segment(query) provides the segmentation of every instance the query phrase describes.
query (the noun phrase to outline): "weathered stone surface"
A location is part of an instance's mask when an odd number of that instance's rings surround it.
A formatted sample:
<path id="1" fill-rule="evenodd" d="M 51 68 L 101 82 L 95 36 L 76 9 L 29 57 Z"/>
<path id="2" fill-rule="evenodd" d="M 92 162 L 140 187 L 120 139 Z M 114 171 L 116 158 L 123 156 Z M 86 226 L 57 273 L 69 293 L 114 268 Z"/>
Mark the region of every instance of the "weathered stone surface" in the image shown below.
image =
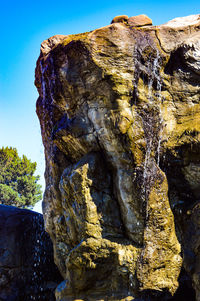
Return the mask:
<path id="1" fill-rule="evenodd" d="M 36 70 L 36 84 L 40 96 L 37 102 L 37 112 L 40 120 L 46 159 L 46 188 L 43 206 L 46 227 L 54 243 L 55 260 L 65 280 L 58 287 L 56 291 L 57 300 L 120 300 L 138 298 L 145 301 L 146 296 L 152 300 L 165 300 L 170 299 L 179 286 L 183 292 L 184 283 L 193 283 L 199 301 L 199 212 L 200 186 L 199 182 L 200 150 L 200 103 L 199 99 L 200 85 L 199 58 L 200 21 L 198 15 L 179 19 L 160 26 L 133 27 L 126 22 L 112 24 L 88 33 L 63 37 L 55 46 L 47 40 L 42 47 Z M 177 301 L 181 293 L 180 289 L 172 299 Z"/>
<path id="2" fill-rule="evenodd" d="M 199 26 L 200 19 L 200 15 L 191 15 L 189 16 L 183 17 L 179 17 L 172 20 L 162 25 L 162 27 L 176 28 L 180 29 L 181 27 L 198 26 Z"/>
<path id="3" fill-rule="evenodd" d="M 145 15 L 141 15 L 130 17 L 130 18 L 126 15 L 122 15 L 120 16 L 116 16 L 111 22 L 111 24 L 116 23 L 124 23 L 124 24 L 136 27 L 138 27 L 152 25 L 152 21 L 149 17 Z"/>
<path id="4" fill-rule="evenodd" d="M 59 273 L 53 261 L 53 251 L 52 244 L 47 234 L 44 230 L 42 215 L 28 210 L 24 210 L 9 206 L 0 205 L 0 301 L 20 301 L 24 300 L 28 301 L 33 300 L 55 300 L 54 293 L 55 288 L 61 280 Z"/>
<path id="5" fill-rule="evenodd" d="M 111 20 L 111 24 L 114 23 L 125 23 L 123 22 L 127 23 L 128 17 L 127 15 L 122 15 L 114 17 L 112 21 Z"/>
<path id="6" fill-rule="evenodd" d="M 148 16 L 144 15 L 137 15 L 139 16 L 134 16 L 129 18 L 128 20 L 128 24 L 131 26 L 139 27 L 142 26 L 147 26 L 152 25 L 152 21 Z"/>

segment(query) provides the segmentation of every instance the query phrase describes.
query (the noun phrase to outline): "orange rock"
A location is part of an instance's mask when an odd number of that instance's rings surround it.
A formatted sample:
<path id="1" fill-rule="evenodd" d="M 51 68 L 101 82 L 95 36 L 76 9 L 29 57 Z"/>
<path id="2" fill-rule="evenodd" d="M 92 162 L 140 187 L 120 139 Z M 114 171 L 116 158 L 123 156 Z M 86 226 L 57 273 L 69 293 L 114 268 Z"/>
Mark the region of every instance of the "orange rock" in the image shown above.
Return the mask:
<path id="1" fill-rule="evenodd" d="M 114 23 L 127 23 L 128 18 L 129 19 L 127 15 L 122 15 L 114 17 L 112 21 L 111 20 L 111 24 Z"/>
<path id="2" fill-rule="evenodd" d="M 128 23 L 129 25 L 137 27 L 142 26 L 152 25 L 152 21 L 148 16 L 144 15 L 137 15 L 139 16 L 134 16 L 129 18 L 128 21 Z"/>

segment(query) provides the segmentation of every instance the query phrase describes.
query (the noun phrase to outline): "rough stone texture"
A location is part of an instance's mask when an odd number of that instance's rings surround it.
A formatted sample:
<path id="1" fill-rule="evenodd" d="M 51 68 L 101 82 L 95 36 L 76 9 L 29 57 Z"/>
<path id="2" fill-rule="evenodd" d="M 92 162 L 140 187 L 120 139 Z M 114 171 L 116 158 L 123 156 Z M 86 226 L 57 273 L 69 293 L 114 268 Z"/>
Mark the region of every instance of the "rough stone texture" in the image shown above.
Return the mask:
<path id="1" fill-rule="evenodd" d="M 149 17 L 145 15 L 141 15 L 130 17 L 130 18 L 126 15 L 122 15 L 114 17 L 112 21 L 111 20 L 111 24 L 116 23 L 123 23 L 129 26 L 139 27 L 152 25 L 152 21 Z"/>
<path id="2" fill-rule="evenodd" d="M 112 21 L 111 20 L 111 24 L 114 23 L 127 23 L 128 18 L 129 19 L 127 15 L 122 15 L 114 17 Z"/>
<path id="3" fill-rule="evenodd" d="M 137 16 L 131 17 L 128 19 L 128 23 L 130 26 L 134 26 L 138 27 L 141 26 L 145 26 L 152 25 L 152 21 L 148 16 L 144 15 L 139 15 Z"/>
<path id="4" fill-rule="evenodd" d="M 40 121 L 46 159 L 46 188 L 43 205 L 46 227 L 53 241 L 55 261 L 65 280 L 57 287 L 56 294 L 57 300 L 67 301 L 79 299 L 86 300 L 145 300 L 184 300 L 186 295 L 190 295 L 189 300 L 193 300 L 192 288 L 185 293 L 184 289 L 192 284 L 196 291 L 196 299 L 200 300 L 199 232 L 200 168 L 200 103 L 199 99 L 200 85 L 199 47 L 200 33 L 200 24 L 199 15 L 176 19 L 160 26 L 133 27 L 125 23 L 115 23 L 88 33 L 63 37 L 59 36 L 43 43 L 36 69 L 36 84 L 40 96 L 37 102 L 37 111 Z M 179 286 L 177 293 L 173 296 Z"/>
<path id="5" fill-rule="evenodd" d="M 0 205 L 0 301 L 18 301 L 43 300 L 47 300 L 51 301 L 55 300 L 54 292 L 55 288 L 61 280 L 61 277 L 53 261 L 53 247 L 48 235 L 44 230 L 43 220 L 42 215 L 32 211 L 19 209 L 9 206 Z"/>

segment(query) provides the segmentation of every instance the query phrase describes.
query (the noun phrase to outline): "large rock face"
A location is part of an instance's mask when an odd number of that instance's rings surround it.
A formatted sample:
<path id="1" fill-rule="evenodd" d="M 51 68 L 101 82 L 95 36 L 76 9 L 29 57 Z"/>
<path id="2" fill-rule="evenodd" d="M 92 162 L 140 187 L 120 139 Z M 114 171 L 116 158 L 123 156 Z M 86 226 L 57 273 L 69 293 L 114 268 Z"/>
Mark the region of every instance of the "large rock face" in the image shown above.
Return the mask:
<path id="1" fill-rule="evenodd" d="M 160 26 L 152 26 L 150 21 L 138 24 L 141 17 L 128 19 L 127 15 L 115 18 L 112 24 L 88 33 L 68 36 L 55 36 L 43 42 L 36 70 L 36 85 L 40 95 L 37 102 L 37 112 L 40 120 L 46 159 L 46 190 L 43 205 L 46 227 L 54 243 L 55 260 L 65 280 L 57 287 L 56 294 L 57 300 L 123 300 L 141 299 L 160 300 L 170 299 L 184 279 L 191 279 L 198 300 L 200 300 L 200 268 L 199 264 L 200 252 L 199 226 L 200 172 L 200 98 L 200 14 L 183 18 L 178 18 Z M 142 16 L 145 20 L 149 17 Z"/>
<path id="2" fill-rule="evenodd" d="M 53 301 L 55 300 L 54 291 L 56 287 L 61 279 L 61 277 L 53 261 L 53 251 L 52 244 L 47 234 L 44 230 L 43 219 L 41 214 L 28 210 L 24 210 L 9 206 L 0 205 L 0 301 L 16 301 L 45 300 Z"/>

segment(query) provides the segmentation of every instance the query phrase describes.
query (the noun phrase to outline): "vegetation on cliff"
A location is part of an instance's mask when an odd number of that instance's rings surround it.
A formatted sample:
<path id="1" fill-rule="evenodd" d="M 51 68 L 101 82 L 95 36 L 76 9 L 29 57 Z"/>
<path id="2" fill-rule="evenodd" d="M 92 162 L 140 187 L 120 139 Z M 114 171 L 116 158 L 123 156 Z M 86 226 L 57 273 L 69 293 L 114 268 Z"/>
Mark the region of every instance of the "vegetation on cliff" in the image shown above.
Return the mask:
<path id="1" fill-rule="evenodd" d="M 34 174 L 37 165 L 36 162 L 32 162 L 24 155 L 20 158 L 16 149 L 11 147 L 4 147 L 0 149 L 0 204 L 10 205 L 15 206 L 21 208 L 32 208 L 38 201 L 42 199 L 41 185 L 38 184 L 39 176 L 35 176 Z"/>

